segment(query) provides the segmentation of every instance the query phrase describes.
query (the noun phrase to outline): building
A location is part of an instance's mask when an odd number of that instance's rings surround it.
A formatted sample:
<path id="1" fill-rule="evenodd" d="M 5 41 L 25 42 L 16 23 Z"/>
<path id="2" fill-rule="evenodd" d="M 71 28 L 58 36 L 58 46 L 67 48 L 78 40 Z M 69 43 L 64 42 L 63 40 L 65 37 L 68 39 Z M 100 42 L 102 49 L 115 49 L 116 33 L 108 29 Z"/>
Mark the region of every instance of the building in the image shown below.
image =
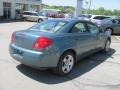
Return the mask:
<path id="1" fill-rule="evenodd" d="M 41 10 L 42 0 L 0 0 L 0 17 L 6 19 L 13 19 L 18 18 L 20 14 L 24 11 L 31 10 L 37 11 Z"/>

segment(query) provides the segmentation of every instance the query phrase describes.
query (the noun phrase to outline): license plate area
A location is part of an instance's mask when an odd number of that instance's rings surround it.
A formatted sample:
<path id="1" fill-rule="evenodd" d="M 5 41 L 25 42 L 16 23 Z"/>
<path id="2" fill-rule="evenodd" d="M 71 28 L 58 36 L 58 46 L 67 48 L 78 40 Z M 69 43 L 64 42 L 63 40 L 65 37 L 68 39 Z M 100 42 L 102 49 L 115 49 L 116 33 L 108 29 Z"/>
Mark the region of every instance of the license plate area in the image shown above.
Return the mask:
<path id="1" fill-rule="evenodd" d="M 20 36 L 22 37 L 18 36 L 15 36 L 15 42 L 19 43 L 23 43 L 24 39 L 24 37 Z"/>

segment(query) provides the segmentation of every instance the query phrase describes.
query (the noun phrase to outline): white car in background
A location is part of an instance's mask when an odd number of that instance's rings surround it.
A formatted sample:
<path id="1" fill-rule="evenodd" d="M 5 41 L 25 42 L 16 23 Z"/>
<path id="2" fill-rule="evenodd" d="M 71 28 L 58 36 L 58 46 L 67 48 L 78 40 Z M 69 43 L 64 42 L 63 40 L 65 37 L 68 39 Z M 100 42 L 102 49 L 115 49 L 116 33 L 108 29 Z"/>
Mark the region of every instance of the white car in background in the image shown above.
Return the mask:
<path id="1" fill-rule="evenodd" d="M 96 23 L 100 22 L 105 19 L 110 18 L 112 18 L 110 16 L 100 15 L 92 15 L 90 19 L 91 22 Z"/>
<path id="2" fill-rule="evenodd" d="M 90 19 L 92 15 L 88 14 L 83 14 L 79 16 L 78 19 L 83 20 L 91 21 L 90 20 Z"/>
<path id="3" fill-rule="evenodd" d="M 41 22 L 47 19 L 46 15 L 42 12 L 28 11 L 24 11 L 22 15 L 22 18 L 26 21 L 27 20 L 32 21 L 36 21 L 40 23 Z"/>

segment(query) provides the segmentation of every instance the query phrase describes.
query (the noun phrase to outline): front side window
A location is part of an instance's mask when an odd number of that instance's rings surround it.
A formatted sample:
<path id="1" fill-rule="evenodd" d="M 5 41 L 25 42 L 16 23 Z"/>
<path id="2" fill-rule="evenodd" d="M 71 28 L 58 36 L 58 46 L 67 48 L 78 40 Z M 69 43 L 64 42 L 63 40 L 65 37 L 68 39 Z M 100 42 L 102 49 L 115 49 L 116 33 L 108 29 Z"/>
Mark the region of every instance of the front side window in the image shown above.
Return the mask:
<path id="1" fill-rule="evenodd" d="M 86 32 L 86 29 L 84 23 L 78 23 L 74 25 L 71 32 L 74 33 L 82 32 Z"/>
<path id="2" fill-rule="evenodd" d="M 37 13 L 33 13 L 33 16 L 38 16 L 38 14 Z"/>
<path id="3" fill-rule="evenodd" d="M 118 21 L 118 24 L 120 24 L 120 18 Z"/>
<path id="4" fill-rule="evenodd" d="M 118 20 L 113 19 L 112 22 L 114 24 L 118 24 Z"/>
<path id="5" fill-rule="evenodd" d="M 88 24 L 89 32 L 93 34 L 99 33 L 99 30 L 96 25 L 92 24 Z"/>

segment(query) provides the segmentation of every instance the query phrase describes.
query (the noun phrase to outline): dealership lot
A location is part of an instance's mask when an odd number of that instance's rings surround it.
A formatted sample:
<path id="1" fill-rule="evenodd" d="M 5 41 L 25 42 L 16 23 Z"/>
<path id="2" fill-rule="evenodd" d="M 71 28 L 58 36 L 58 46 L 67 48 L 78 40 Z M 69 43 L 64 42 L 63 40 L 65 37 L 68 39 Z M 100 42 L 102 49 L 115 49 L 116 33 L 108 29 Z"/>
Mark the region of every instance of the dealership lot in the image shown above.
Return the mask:
<path id="1" fill-rule="evenodd" d="M 65 76 L 57 76 L 48 71 L 42 71 L 30 68 L 20 64 L 20 63 L 14 60 L 10 57 L 8 49 L 9 49 L 10 38 L 13 31 L 26 29 L 27 28 L 37 23 L 32 22 L 7 22 L 9 23 L 3 22 L 5 23 L 0 23 L 0 42 L 1 40 L 0 50 L 0 90 L 120 90 L 120 69 L 119 71 L 120 65 L 120 41 L 119 36 L 112 36 L 112 43 L 111 47 L 110 52 L 106 54 L 102 53 L 97 53 L 81 61 L 76 65 L 74 69 L 69 75 Z"/>

